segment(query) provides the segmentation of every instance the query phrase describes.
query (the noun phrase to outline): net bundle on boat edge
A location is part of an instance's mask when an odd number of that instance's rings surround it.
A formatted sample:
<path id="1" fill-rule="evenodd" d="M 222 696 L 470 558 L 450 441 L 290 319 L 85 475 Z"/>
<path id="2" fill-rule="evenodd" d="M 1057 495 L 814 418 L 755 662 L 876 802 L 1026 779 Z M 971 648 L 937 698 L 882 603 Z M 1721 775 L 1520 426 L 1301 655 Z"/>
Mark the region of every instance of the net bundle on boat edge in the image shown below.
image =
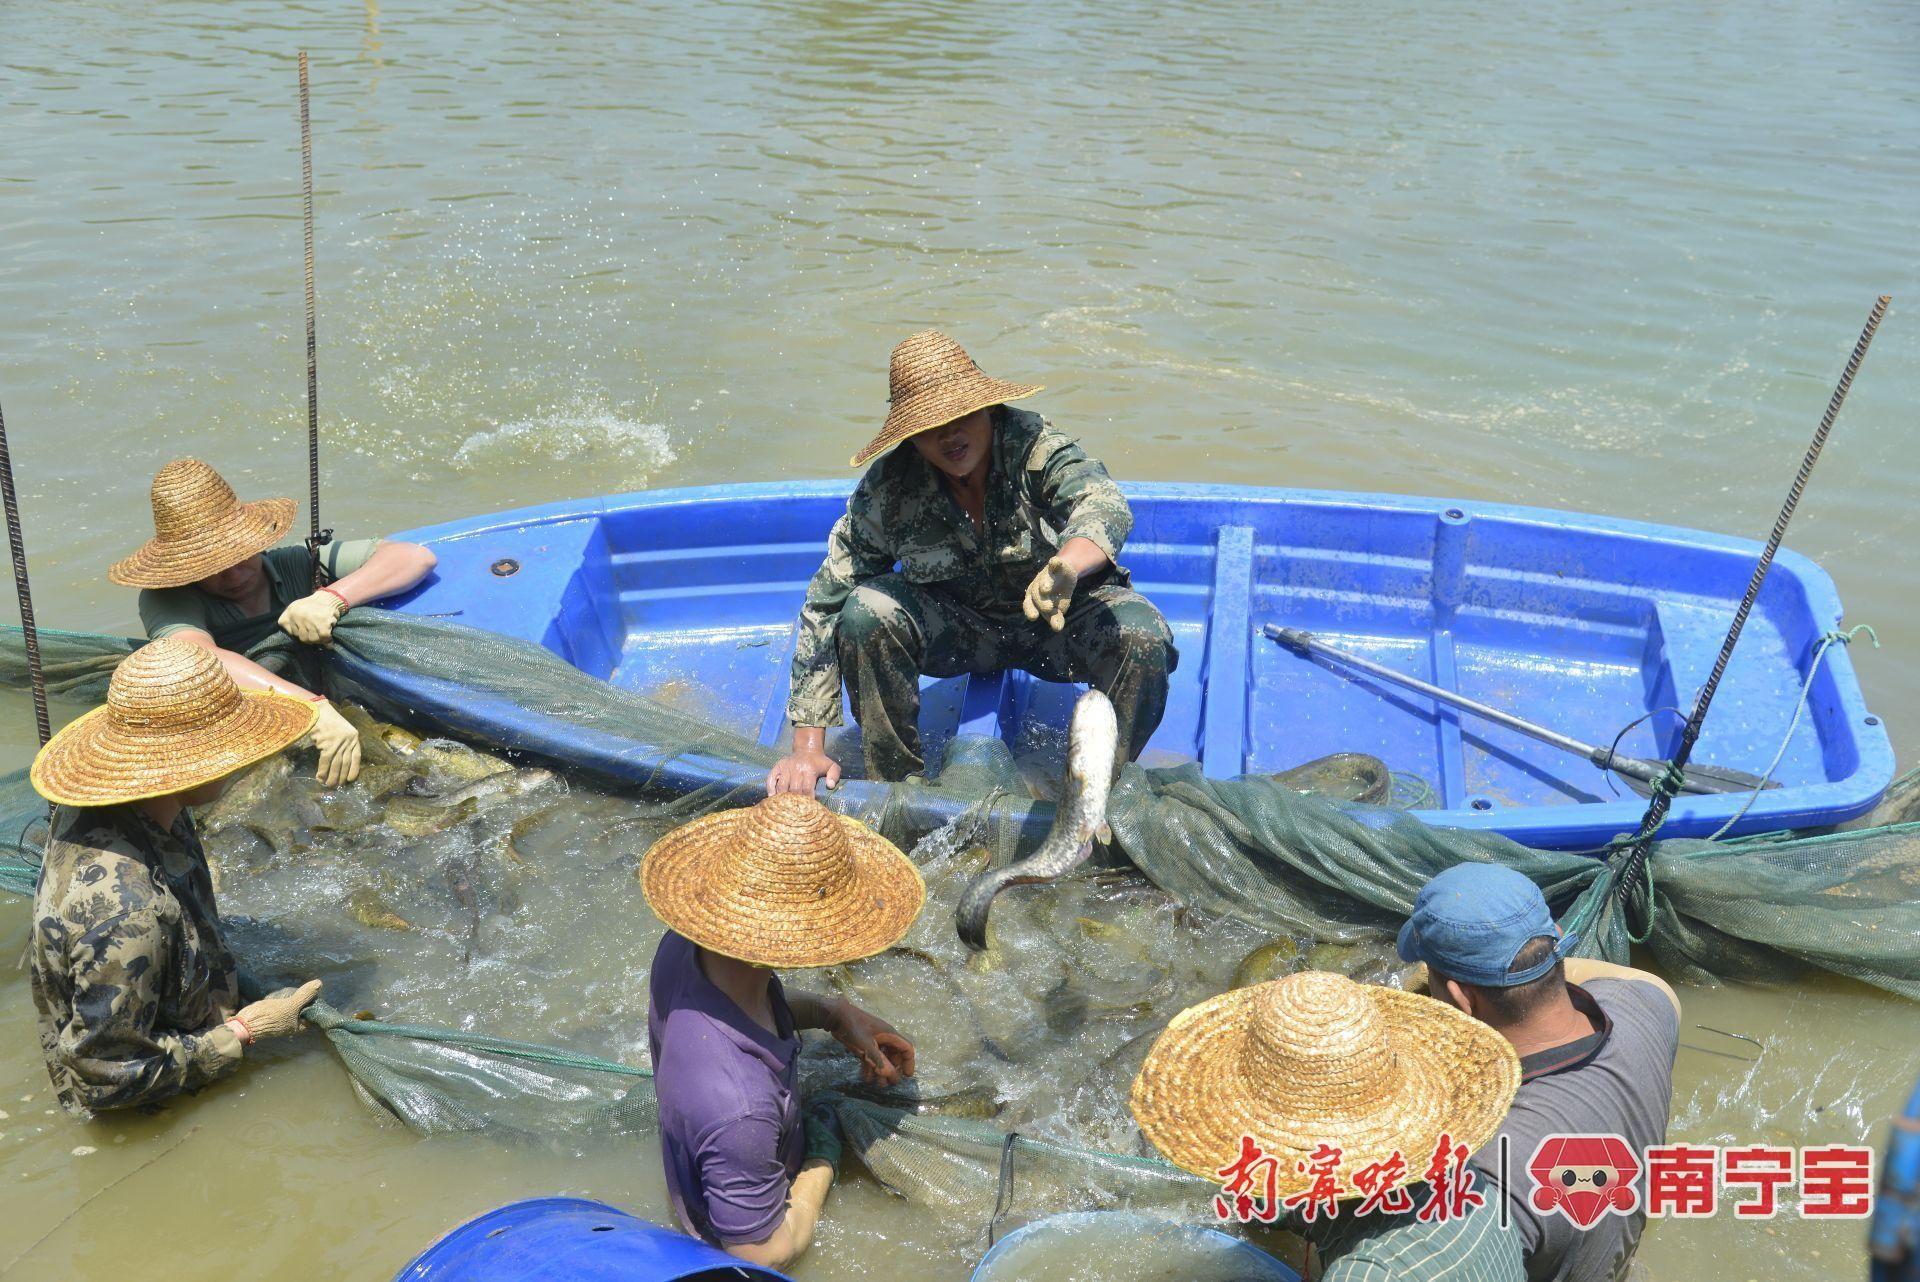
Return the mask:
<path id="1" fill-rule="evenodd" d="M 1581 928 L 1583 952 L 1621 962 L 1638 942 L 1671 979 L 1780 980 L 1814 967 L 1920 999 L 1920 824 L 1896 823 L 1843 832 L 1657 842 L 1635 895 L 1617 892 L 1605 854 L 1533 850 L 1494 833 L 1429 827 L 1390 806 L 1349 805 L 1298 792 L 1273 778 L 1206 779 L 1196 767 L 1128 767 L 1112 793 L 1110 874 L 1134 868 L 1178 907 L 1163 929 L 1203 931 L 1214 921 L 1280 937 L 1343 944 L 1382 940 L 1403 921 L 1421 884 L 1460 861 L 1500 862 L 1534 879 L 1563 919 Z M 838 1097 L 848 1143 L 877 1180 L 915 1202 L 971 1219 L 1112 1204 L 1202 1210 L 1210 1187 L 1146 1153 L 1125 1117 L 1123 1095 L 1091 1095 L 1117 1114 L 1102 1146 L 1035 1134 L 924 1100 Z M 650 1131 L 654 1117 L 648 1070 L 589 1053 L 464 1030 L 355 1018 L 319 1002 L 311 1013 L 367 1098 L 421 1133 L 490 1128 L 533 1135 Z M 590 677 L 540 647 L 449 622 L 359 609 L 340 623 L 335 642 L 360 664 L 426 679 L 480 703 L 542 711 L 648 760 L 689 752 L 765 767 L 773 751 L 700 717 Z M 907 848 L 929 835 L 913 828 L 926 793 L 968 804 L 960 819 L 916 850 L 916 858 L 951 864 L 964 848 L 985 847 L 994 863 L 1019 858 L 1044 826 L 1048 803 L 1031 798 L 1004 743 L 956 740 L 931 785 L 894 785 L 866 820 Z M 40 645 L 51 692 L 83 705 L 99 701 L 115 664 L 140 643 L 123 637 L 40 630 Z M 21 772 L 0 780 L 0 891 L 31 896 L 46 809 Z M 251 656 L 393 721 L 444 734 L 412 708 L 384 705 L 378 692 L 340 679 L 322 654 L 275 638 Z M 677 797 L 645 795 L 631 805 L 664 823 L 751 800 L 750 789 L 716 787 Z M 1157 1027 L 1179 1010 L 1171 986 L 1157 984 L 1113 1003 Z M 0 635 L 0 685 L 24 690 L 28 678 L 19 630 Z M 511 754 L 520 746 L 466 725 L 459 736 Z M 1117 1081 L 1143 1038 L 1135 1035 L 1110 1056 Z M 1310 963 L 1332 969 L 1344 954 L 1315 949 Z M 1098 934 L 1099 903 L 1088 908 L 1077 929 Z M 1062 1020 L 1088 1020 L 1084 994 Z M 1045 988 L 1051 975 L 1020 977 Z"/>

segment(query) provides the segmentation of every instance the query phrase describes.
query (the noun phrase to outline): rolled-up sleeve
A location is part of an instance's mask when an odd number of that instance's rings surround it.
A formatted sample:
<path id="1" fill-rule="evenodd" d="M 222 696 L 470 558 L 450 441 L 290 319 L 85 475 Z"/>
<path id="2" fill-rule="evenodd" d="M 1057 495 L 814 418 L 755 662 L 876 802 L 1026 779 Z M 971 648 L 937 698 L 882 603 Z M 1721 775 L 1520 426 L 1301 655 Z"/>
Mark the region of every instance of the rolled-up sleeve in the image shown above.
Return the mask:
<path id="1" fill-rule="evenodd" d="M 201 1031 L 168 1030 L 158 1026 L 161 986 L 166 972 L 165 931 L 152 906 L 141 906 L 73 932 L 68 957 L 72 985 L 70 1015 L 57 1034 L 57 1052 L 72 1076 L 82 1103 L 90 1110 L 120 1109 L 157 1102 L 202 1085 L 231 1071 L 243 1058 L 239 1038 L 222 1023 Z"/>
<path id="2" fill-rule="evenodd" d="M 138 612 L 149 640 L 157 640 L 185 629 L 193 629 L 212 634 L 211 617 L 205 596 L 192 586 L 164 589 L 143 589 L 138 596 Z"/>
<path id="3" fill-rule="evenodd" d="M 827 554 L 811 581 L 799 619 L 787 712 L 794 726 L 829 727 L 842 724 L 842 680 L 837 648 L 837 628 L 842 608 L 860 582 L 892 570 L 896 559 L 884 546 L 882 534 L 863 483 L 830 533 Z"/>
<path id="4" fill-rule="evenodd" d="M 1042 433 L 1029 457 L 1029 470 L 1037 472 L 1037 499 L 1063 544 L 1075 537 L 1086 538 L 1100 548 L 1110 561 L 1116 561 L 1134 522 L 1129 504 L 1102 464 L 1065 435 L 1050 428 Z"/>
<path id="5" fill-rule="evenodd" d="M 708 1220 L 715 1237 L 724 1246 L 764 1243 L 784 1221 L 790 1185 L 785 1166 L 780 1159 L 781 1128 L 775 1120 L 750 1115 L 721 1121 L 700 1140 L 696 1155 Z"/>

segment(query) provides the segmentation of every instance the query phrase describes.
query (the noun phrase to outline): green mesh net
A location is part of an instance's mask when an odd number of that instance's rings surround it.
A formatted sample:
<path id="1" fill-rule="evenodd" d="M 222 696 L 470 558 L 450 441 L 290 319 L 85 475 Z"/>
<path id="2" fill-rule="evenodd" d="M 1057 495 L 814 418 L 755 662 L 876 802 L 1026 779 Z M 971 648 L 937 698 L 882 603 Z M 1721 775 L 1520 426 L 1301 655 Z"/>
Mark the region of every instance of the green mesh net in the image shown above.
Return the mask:
<path id="1" fill-rule="evenodd" d="M 1109 807 L 1114 844 L 1095 864 L 1056 884 L 1008 889 L 994 906 L 986 953 L 968 954 L 951 919 L 960 888 L 983 866 L 1024 856 L 1046 828 L 1051 805 L 1032 784 L 1058 775 L 1058 758 L 1018 759 L 996 740 L 948 743 L 934 783 L 872 791 L 860 817 L 912 850 L 929 883 L 929 907 L 901 945 L 855 965 L 787 976 L 790 985 L 849 996 L 915 1037 L 922 1071 L 908 1092 L 872 1092 L 831 1041 L 810 1040 L 802 1066 L 808 1090 L 833 1093 L 854 1154 L 890 1190 L 967 1222 L 1094 1206 L 1203 1211 L 1205 1186 L 1153 1157 L 1130 1120 L 1126 1089 L 1155 1036 L 1178 1010 L 1228 988 L 1309 967 L 1391 984 L 1402 976 L 1390 939 L 1425 880 L 1460 861 L 1502 862 L 1532 877 L 1593 954 L 1624 961 L 1635 940 L 1669 977 L 1772 980 L 1812 966 L 1920 998 L 1920 824 L 1892 823 L 1846 832 L 1655 845 L 1648 884 L 1617 889 L 1606 857 L 1529 849 L 1493 834 L 1426 827 L 1392 806 L 1349 805 L 1266 778 L 1210 780 L 1192 768 L 1126 770 Z M 442 622 L 358 610 L 342 622 L 337 645 L 352 664 L 277 640 L 254 656 L 355 701 L 366 765 L 356 785 L 323 791 L 311 780 L 311 750 L 295 750 L 252 769 L 199 819 L 236 947 L 262 975 L 325 977 L 327 1001 L 312 1013 L 367 1100 L 420 1132 L 484 1129 L 538 1143 L 593 1133 L 647 1134 L 655 1116 L 646 1066 L 644 977 L 662 928 L 647 912 L 633 873 L 648 844 L 673 823 L 749 799 L 750 789 L 609 788 L 594 772 L 526 758 L 524 745 L 489 731 L 488 709 L 517 708 L 591 731 L 597 749 L 656 764 L 689 752 L 764 767 L 771 752 L 688 709 L 596 682 L 541 648 Z M 18 774 L 0 781 L 0 889 L 31 894 L 45 807 Z M 76 708 L 98 700 L 126 639 L 42 632 L 48 669 Z M 464 692 L 462 724 L 431 723 L 343 673 L 354 668 L 399 670 Z M 0 639 L 0 681 L 25 683 L 17 632 Z M 928 832 L 929 797 L 966 804 L 959 820 Z M 1911 779 L 1887 803 L 1896 818 L 1913 799 Z"/>

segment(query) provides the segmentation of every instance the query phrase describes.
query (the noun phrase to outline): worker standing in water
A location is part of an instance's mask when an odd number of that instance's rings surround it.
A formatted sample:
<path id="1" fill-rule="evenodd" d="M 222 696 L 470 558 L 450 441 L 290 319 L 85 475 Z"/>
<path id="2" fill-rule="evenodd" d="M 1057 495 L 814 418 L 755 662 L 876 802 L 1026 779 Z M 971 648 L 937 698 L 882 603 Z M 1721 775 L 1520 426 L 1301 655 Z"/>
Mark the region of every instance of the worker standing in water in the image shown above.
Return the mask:
<path id="1" fill-rule="evenodd" d="M 667 929 L 650 969 L 649 1039 L 668 1193 L 683 1229 L 755 1265 L 781 1269 L 805 1251 L 840 1166 L 842 1142 L 834 1112 L 823 1101 L 803 1111 L 797 1081 L 801 1029 L 823 1028 L 856 1055 L 867 1078 L 888 1086 L 914 1074 L 914 1048 L 892 1026 L 844 1000 L 785 989 L 775 969 L 838 966 L 883 952 L 908 931 L 924 903 L 925 889 L 916 866 L 897 848 L 856 820 L 835 815 L 813 798 L 777 794 L 752 807 L 708 815 L 669 832 L 648 850 L 640 871 L 643 893 Z"/>
<path id="2" fill-rule="evenodd" d="M 818 781 L 837 787 L 841 767 L 825 754 L 825 729 L 840 724 L 843 682 L 861 730 L 867 778 L 896 782 L 925 770 L 919 735 L 920 678 L 1020 668 L 1050 681 L 1088 683 L 1109 696 L 1119 724 L 1118 767 L 1137 756 L 1161 721 L 1177 652 L 1161 612 L 1135 590 L 1116 559 L 1133 523 L 1129 505 L 1102 465 L 1037 414 L 1006 405 L 1042 389 L 989 378 L 951 337 L 929 329 L 905 339 L 891 353 L 889 414 L 878 435 L 852 458 L 852 466 L 871 464 L 831 532 L 826 559 L 811 581 L 800 619 L 787 713 L 794 729 L 792 751 L 769 772 L 767 791 L 812 793 Z"/>
<path id="3" fill-rule="evenodd" d="M 156 534 L 140 550 L 111 566 L 108 577 L 117 584 L 140 588 L 139 612 L 149 639 L 175 638 L 212 650 L 243 689 L 275 691 L 318 704 L 313 736 L 319 755 L 318 778 L 329 787 L 354 780 L 359 773 L 360 745 L 356 731 L 327 700 L 253 662 L 245 653 L 280 630 L 309 644 L 330 644 L 335 623 L 351 608 L 408 590 L 433 570 L 437 559 L 429 549 L 413 543 L 375 539 L 330 542 L 320 551 L 326 585 L 314 590 L 311 556 L 303 545 L 277 546 L 292 527 L 296 507 L 289 497 L 242 503 L 228 483 L 208 464 L 189 458 L 170 462 L 157 473 L 150 490 Z"/>
<path id="4" fill-rule="evenodd" d="M 39 752 L 29 773 L 36 791 L 56 805 L 34 902 L 29 964 L 43 1052 L 58 1098 L 68 1112 L 84 1118 L 103 1110 L 151 1106 L 229 1074 L 255 1042 L 299 1031 L 301 1010 L 319 993 L 319 980 L 241 1006 L 236 962 L 224 939 L 209 872 L 189 809 L 217 801 L 232 774 L 306 735 L 317 715 L 313 702 L 268 691 L 243 691 L 208 649 L 179 640 L 164 640 L 141 648 L 116 666 L 104 705 L 61 729 Z"/>

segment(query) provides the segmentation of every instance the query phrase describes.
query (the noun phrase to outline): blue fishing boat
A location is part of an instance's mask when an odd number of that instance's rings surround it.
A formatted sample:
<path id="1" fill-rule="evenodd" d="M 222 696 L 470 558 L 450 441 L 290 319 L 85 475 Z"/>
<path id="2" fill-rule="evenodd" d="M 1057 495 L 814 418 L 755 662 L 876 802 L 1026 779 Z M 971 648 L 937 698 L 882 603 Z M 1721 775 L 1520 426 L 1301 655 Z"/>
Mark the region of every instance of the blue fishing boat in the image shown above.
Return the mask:
<path id="1" fill-rule="evenodd" d="M 1666 758 L 1676 747 L 1685 709 L 1708 674 L 1760 548 L 1756 543 L 1691 530 L 1513 506 L 1378 495 L 1169 483 L 1126 486 L 1137 522 L 1121 559 L 1171 622 L 1181 654 L 1164 719 L 1142 762 L 1196 761 L 1213 778 L 1275 772 L 1332 752 L 1364 752 L 1431 786 L 1432 800 L 1412 813 L 1431 824 L 1495 830 L 1540 848 L 1590 848 L 1636 826 L 1645 804 L 1614 772 L 1361 670 L 1274 643 L 1265 628 L 1294 628 L 1380 667 L 1645 759 Z M 772 746 L 781 740 L 797 613 L 851 483 L 827 481 L 672 489 L 543 505 L 404 532 L 438 553 L 438 572 L 395 607 L 535 642 L 593 677 L 668 701 L 726 730 Z M 1709 716 L 1693 761 L 1773 779 L 1767 790 L 1680 796 L 1664 831 L 1676 837 L 1827 825 L 1865 814 L 1891 781 L 1895 762 L 1885 729 L 1867 708 L 1844 646 L 1824 645 L 1843 610 L 1830 578 L 1807 558 L 1780 553 Z M 631 745 L 554 715 L 498 707 L 400 673 L 358 670 L 352 678 L 499 743 L 620 778 L 678 788 L 755 782 L 764 769 L 694 752 L 635 759 Z M 955 734 L 992 734 L 1023 750 L 1061 733 L 1076 692 L 1014 671 L 926 681 L 921 724 L 931 763 Z M 870 786 L 850 780 L 841 790 L 855 803 Z"/>

